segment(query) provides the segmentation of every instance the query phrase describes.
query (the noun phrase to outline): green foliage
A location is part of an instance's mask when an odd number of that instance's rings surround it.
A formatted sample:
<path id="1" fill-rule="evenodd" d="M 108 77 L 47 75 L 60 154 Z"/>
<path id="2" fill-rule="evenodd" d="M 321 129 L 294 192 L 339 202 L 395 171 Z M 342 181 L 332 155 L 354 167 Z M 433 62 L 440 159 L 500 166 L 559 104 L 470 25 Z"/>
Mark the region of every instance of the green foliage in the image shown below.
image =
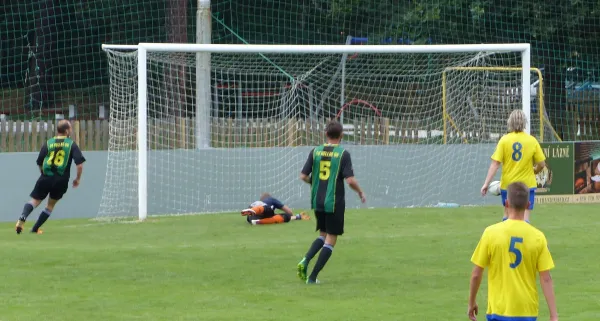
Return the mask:
<path id="1" fill-rule="evenodd" d="M 538 67 L 545 67 L 547 108 L 561 111 L 565 106 L 564 75 L 566 68 L 575 66 L 590 74 L 598 74 L 600 56 L 600 2 L 585 0 L 558 1 L 492 0 L 292 0 L 213 0 L 211 4 L 213 19 L 213 41 L 219 43 L 290 44 L 343 44 L 347 36 L 368 37 L 370 44 L 378 44 L 384 39 L 390 39 L 393 44 L 400 38 L 409 39 L 416 44 L 434 43 L 443 44 L 528 42 L 532 44 L 532 64 Z M 51 107 L 64 108 L 73 102 L 62 100 L 61 91 L 103 86 L 105 93 L 91 96 L 88 100 L 94 105 L 106 104 L 108 74 L 105 54 L 100 49 L 101 43 L 132 44 L 143 42 L 166 42 L 176 38 L 194 42 L 195 26 L 196 0 L 151 0 L 145 1 L 123 0 L 100 0 L 78 1 L 33 0 L 28 2 L 11 2 L 0 8 L 0 86 L 5 89 L 24 89 L 25 93 L 21 103 L 9 97 L 0 96 L 0 112 L 25 113 L 39 105 L 32 102 L 34 91 L 55 91 L 53 106 L 40 105 L 44 108 Z M 187 35 L 181 36 L 181 29 L 168 25 L 181 12 L 173 9 L 186 3 Z M 42 58 L 41 70 L 36 69 L 34 55 Z M 45 40 L 46 46 L 36 46 L 36 40 Z M 52 85 L 35 87 L 38 80 Z M 552 119 L 553 123 L 567 120 Z"/>

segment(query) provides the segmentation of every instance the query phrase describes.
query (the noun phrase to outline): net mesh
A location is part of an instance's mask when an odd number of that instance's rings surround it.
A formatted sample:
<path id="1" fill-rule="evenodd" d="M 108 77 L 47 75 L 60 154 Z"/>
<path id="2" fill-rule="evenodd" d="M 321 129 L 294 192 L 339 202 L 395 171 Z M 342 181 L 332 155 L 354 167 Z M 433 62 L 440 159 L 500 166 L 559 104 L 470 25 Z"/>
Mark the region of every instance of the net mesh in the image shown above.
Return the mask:
<path id="1" fill-rule="evenodd" d="M 323 141 L 323 129 L 328 119 L 339 119 L 344 125 L 344 143 L 368 150 L 367 156 L 358 156 L 354 161 L 357 168 L 389 168 L 392 172 L 380 171 L 369 174 L 368 185 L 372 199 L 385 199 L 388 206 L 435 205 L 441 198 L 451 198 L 448 189 L 439 188 L 439 180 L 456 187 L 470 179 L 468 167 L 490 157 L 487 151 L 477 148 L 478 144 L 494 144 L 506 130 L 506 119 L 512 110 L 522 108 L 520 53 L 344 54 L 213 54 L 211 63 L 210 148 L 197 148 L 197 92 L 202 84 L 196 84 L 196 53 L 164 52 L 148 52 L 147 66 L 148 128 L 148 214 L 200 213 L 238 210 L 262 192 L 269 191 L 289 203 L 299 202 L 305 193 L 297 183 L 297 175 L 310 147 Z M 108 50 L 111 80 L 111 136 L 108 161 L 109 169 L 100 214 L 104 217 L 119 217 L 137 214 L 137 155 L 136 151 L 137 113 L 137 54 Z M 412 197 L 412 186 L 427 179 L 437 166 L 432 162 L 442 153 L 451 155 L 447 161 L 456 165 L 458 172 L 441 171 L 428 189 L 437 191 L 426 197 Z M 431 149 L 407 150 L 398 155 L 388 152 L 399 145 L 432 145 Z M 461 149 L 448 149 L 449 144 L 462 144 Z M 539 119 L 534 109 L 532 118 Z"/>
<path id="2" fill-rule="evenodd" d="M 532 44 L 532 66 L 540 69 L 544 81 L 532 73 L 532 92 L 542 92 L 547 116 L 540 131 L 537 117 L 532 117 L 532 132 L 545 141 L 559 137 L 565 140 L 600 140 L 598 105 L 600 101 L 598 72 L 600 49 L 598 3 L 586 1 L 532 3 L 524 0 L 507 2 L 422 0 L 418 1 L 374 1 L 211 0 L 212 43 L 291 44 L 345 44 L 352 35 L 351 44 L 454 44 L 527 42 Z M 133 44 L 144 42 L 195 42 L 197 0 L 151 0 L 145 1 L 121 0 L 61 1 L 33 0 L 25 2 L 6 2 L 0 10 L 0 121 L 0 152 L 38 151 L 45 139 L 52 135 L 56 114 L 73 120 L 73 136 L 83 150 L 116 150 L 119 144 L 133 148 L 133 136 L 109 143 L 109 136 L 135 127 L 135 111 L 126 111 L 124 105 L 136 89 L 115 89 L 110 86 L 111 76 L 106 56 L 100 49 L 100 43 Z M 216 116 L 221 121 L 216 141 L 223 146 L 239 146 L 245 135 L 239 130 L 234 135 L 222 128 L 234 127 L 239 103 L 278 115 L 282 97 L 299 101 L 321 108 L 324 118 L 337 112 L 324 103 L 323 93 L 329 91 L 331 104 L 338 102 L 337 87 L 319 87 L 300 81 L 303 74 L 294 74 L 292 66 L 278 66 L 286 62 L 265 63 L 263 57 L 234 57 L 249 60 L 239 64 L 213 58 L 213 64 L 220 64 L 224 77 L 238 77 L 237 83 L 254 83 L 255 91 L 238 99 L 231 80 L 211 87 L 214 103 L 224 109 Z M 483 71 L 452 71 L 447 73 L 447 105 L 450 117 L 446 119 L 449 141 L 455 143 L 461 132 L 487 131 L 466 126 L 456 129 L 449 123 L 478 109 L 454 111 L 470 104 L 476 106 L 484 101 L 493 108 L 493 98 L 484 98 L 482 89 L 461 87 L 456 83 L 497 73 L 509 80 L 496 80 L 495 88 L 504 86 L 512 89 L 519 73 Z M 365 102 L 377 106 L 382 103 L 367 99 L 348 102 L 344 116 L 370 112 Z M 369 85 L 350 80 L 344 88 L 348 91 L 375 92 L 381 80 L 368 79 Z M 282 134 L 267 135 L 256 129 L 256 146 L 281 144 Z M 399 128 L 410 128 L 415 121 L 407 117 L 398 120 L 402 126 L 393 124 L 394 118 L 390 117 L 391 142 L 401 136 Z M 256 85 L 253 77 L 265 81 L 256 74 L 265 72 L 277 85 Z M 109 111 L 121 112 L 114 123 L 109 126 Z M 315 137 L 309 129 L 299 140 L 310 142 Z M 364 139 L 356 138 L 358 144 L 379 140 L 368 137 L 366 129 Z M 538 110 L 541 102 L 532 97 L 532 110 Z M 187 89 L 193 80 L 188 73 L 184 73 Z M 290 85 L 294 84 L 294 96 L 284 94 Z M 318 129 L 319 122 L 311 121 L 305 127 Z M 255 120 L 259 117 L 245 114 L 242 107 L 242 117 Z M 268 95 L 263 94 L 260 86 L 274 90 Z M 123 158 L 117 167 L 136 160 Z M 428 115 L 413 112 L 412 116 L 428 119 Z M 181 98 L 166 96 L 165 100 L 180 102 Z M 233 69 L 247 67 L 246 75 Z M 121 71 L 135 67 L 122 63 Z M 475 117 L 492 117 L 484 111 Z M 119 81 L 134 81 L 135 75 Z M 177 95 L 194 96 L 181 90 Z M 515 66 L 504 62 L 493 66 Z M 416 89 L 410 97 L 419 97 Z M 122 193 L 119 189 L 105 193 Z M 134 134 L 121 133 L 119 138 Z M 195 108 L 188 103 L 186 111 Z M 119 175 L 137 175 L 123 172 Z"/>
<path id="3" fill-rule="evenodd" d="M 563 2 L 544 2 L 532 7 L 528 1 L 501 2 L 424 0 L 420 1 L 373 1 L 212 0 L 212 42 L 217 43 L 289 44 L 344 44 L 349 34 L 355 38 L 354 43 L 435 44 L 496 43 L 527 42 L 532 44 L 532 66 L 542 69 L 546 105 L 550 122 L 563 140 L 586 139 L 599 139 L 598 127 L 598 67 L 600 60 L 600 38 L 596 27 L 600 22 L 598 4 L 587 1 Z M 142 3 L 133 0 L 65 1 L 32 0 L 6 3 L 0 11 L 0 65 L 1 71 L 0 111 L 8 121 L 53 119 L 55 114 L 62 114 L 76 121 L 85 120 L 102 121 L 108 117 L 99 106 L 109 107 L 110 99 L 108 65 L 99 43 L 134 44 L 141 42 L 194 42 L 197 0 L 149 0 Z M 35 150 L 38 146 L 21 139 L 3 148 L 10 151 Z M 108 145 L 101 140 L 83 149 L 107 149 Z M 8 142 L 8 134 L 1 137 Z M 70 105 L 75 113 L 70 115 Z"/>

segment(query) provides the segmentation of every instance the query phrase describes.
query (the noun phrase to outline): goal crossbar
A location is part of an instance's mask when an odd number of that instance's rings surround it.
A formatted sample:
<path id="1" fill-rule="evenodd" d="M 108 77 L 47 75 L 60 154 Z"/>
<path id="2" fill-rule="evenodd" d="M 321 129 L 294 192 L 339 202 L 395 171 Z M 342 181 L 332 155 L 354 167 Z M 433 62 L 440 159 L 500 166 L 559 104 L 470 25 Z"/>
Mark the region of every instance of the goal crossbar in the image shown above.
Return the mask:
<path id="1" fill-rule="evenodd" d="M 137 45 L 123 45 L 103 44 L 102 49 L 130 50 L 143 49 L 154 52 L 196 52 L 219 53 L 281 53 L 292 54 L 319 53 L 323 54 L 332 53 L 445 53 L 473 52 L 491 51 L 496 52 L 530 52 L 530 44 L 526 43 L 502 44 L 476 44 L 454 45 L 370 45 L 357 46 L 337 45 L 272 45 L 218 44 L 188 44 L 166 43 L 140 43 Z"/>
<path id="2" fill-rule="evenodd" d="M 312 54 L 386 54 L 447 53 L 490 52 L 521 52 L 522 103 L 523 109 L 529 122 L 530 118 L 530 44 L 526 43 L 504 44 L 475 44 L 453 45 L 371 45 L 358 46 L 338 45 L 249 45 L 227 44 L 189 44 L 157 43 L 140 43 L 136 45 L 120 45 L 102 44 L 102 50 L 137 50 L 138 68 L 137 72 L 138 84 L 137 142 L 138 154 L 138 215 L 140 220 L 144 220 L 147 216 L 148 183 L 147 178 L 148 139 L 147 108 L 147 79 L 148 69 L 147 52 L 184 52 L 197 54 L 196 74 L 199 80 L 197 84 L 198 102 L 203 102 L 210 98 L 210 59 L 201 59 L 212 53 L 247 53 Z M 202 130 L 208 131 L 207 124 L 199 124 L 196 129 L 199 136 Z M 203 117 L 196 117 L 196 122 L 204 122 Z M 529 133 L 530 128 L 528 125 L 525 131 Z M 203 137 L 208 133 L 202 132 Z"/>

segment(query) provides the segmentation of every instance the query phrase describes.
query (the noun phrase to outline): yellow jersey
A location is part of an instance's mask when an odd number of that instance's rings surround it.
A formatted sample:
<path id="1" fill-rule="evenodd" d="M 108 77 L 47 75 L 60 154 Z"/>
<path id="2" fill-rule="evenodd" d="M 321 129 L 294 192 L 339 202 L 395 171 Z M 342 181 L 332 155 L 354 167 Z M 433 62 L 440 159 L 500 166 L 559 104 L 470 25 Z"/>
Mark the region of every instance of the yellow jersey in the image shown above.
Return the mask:
<path id="1" fill-rule="evenodd" d="M 518 182 L 523 182 L 530 188 L 536 188 L 537 184 L 533 168 L 534 164 L 544 161 L 546 158 L 540 145 L 535 137 L 523 132 L 512 132 L 503 136 L 498 143 L 495 151 L 491 157 L 491 159 L 502 163 L 502 171 L 500 185 L 501 189 L 506 190 L 511 183 Z"/>
<path id="2" fill-rule="evenodd" d="M 509 219 L 503 222 L 488 226 L 485 230 L 471 258 L 472 263 L 482 268 L 489 268 L 488 275 L 488 304 L 487 311 L 488 319 L 507 320 L 514 318 L 516 320 L 534 320 L 538 315 L 539 307 L 537 287 L 537 272 L 546 271 L 554 268 L 554 263 L 548 248 L 547 241 L 543 233 L 525 221 Z"/>

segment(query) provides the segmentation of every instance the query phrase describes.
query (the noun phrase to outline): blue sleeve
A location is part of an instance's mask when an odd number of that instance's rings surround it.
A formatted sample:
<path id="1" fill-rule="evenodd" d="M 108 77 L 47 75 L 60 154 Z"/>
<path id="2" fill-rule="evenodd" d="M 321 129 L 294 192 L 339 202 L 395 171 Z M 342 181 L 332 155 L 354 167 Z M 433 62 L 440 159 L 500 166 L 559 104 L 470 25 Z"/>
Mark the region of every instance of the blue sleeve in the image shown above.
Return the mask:
<path id="1" fill-rule="evenodd" d="M 284 204 L 280 201 L 276 199 L 272 198 L 272 204 L 274 207 L 274 208 L 278 209 L 282 209 L 284 206 Z"/>

